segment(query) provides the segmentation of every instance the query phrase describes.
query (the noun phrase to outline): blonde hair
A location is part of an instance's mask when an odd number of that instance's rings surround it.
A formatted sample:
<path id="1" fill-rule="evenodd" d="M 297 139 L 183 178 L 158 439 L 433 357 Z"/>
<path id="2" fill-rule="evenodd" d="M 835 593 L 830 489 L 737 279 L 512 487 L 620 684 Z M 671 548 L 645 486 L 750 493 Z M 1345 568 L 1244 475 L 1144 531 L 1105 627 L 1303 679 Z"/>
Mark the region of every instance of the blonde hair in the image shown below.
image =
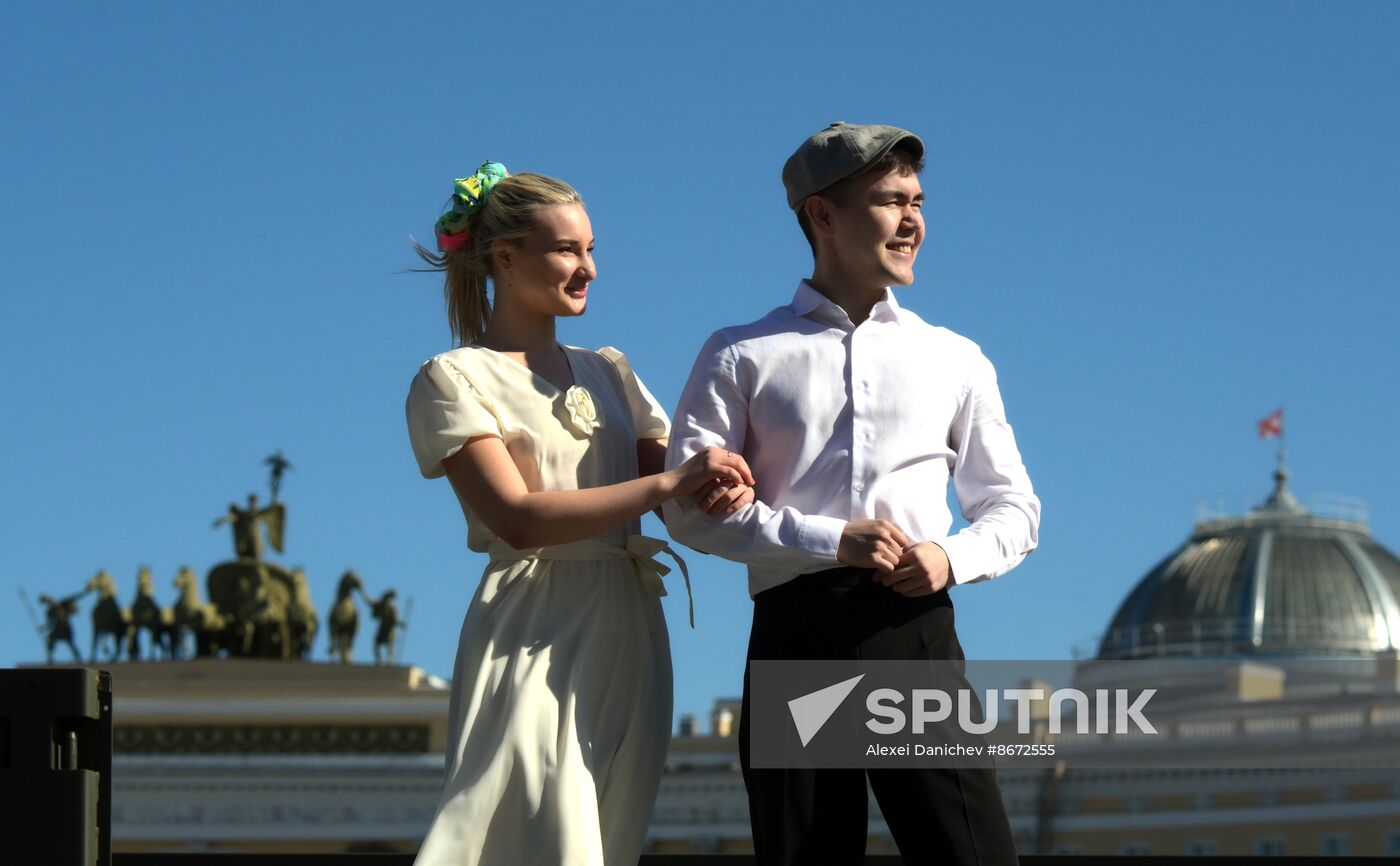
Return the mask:
<path id="1" fill-rule="evenodd" d="M 458 250 L 435 253 L 414 241 L 415 252 L 430 265 L 430 270 L 444 272 L 444 291 L 449 322 L 453 338 L 459 346 L 470 343 L 482 334 L 491 320 L 491 305 L 487 291 L 487 282 L 496 280 L 492 270 L 492 245 L 495 240 L 516 241 L 529 235 L 535 229 L 537 212 L 544 207 L 582 202 L 580 195 L 566 182 L 540 174 L 521 173 L 502 178 L 492 187 L 484 205 L 474 217 L 467 242 Z"/>

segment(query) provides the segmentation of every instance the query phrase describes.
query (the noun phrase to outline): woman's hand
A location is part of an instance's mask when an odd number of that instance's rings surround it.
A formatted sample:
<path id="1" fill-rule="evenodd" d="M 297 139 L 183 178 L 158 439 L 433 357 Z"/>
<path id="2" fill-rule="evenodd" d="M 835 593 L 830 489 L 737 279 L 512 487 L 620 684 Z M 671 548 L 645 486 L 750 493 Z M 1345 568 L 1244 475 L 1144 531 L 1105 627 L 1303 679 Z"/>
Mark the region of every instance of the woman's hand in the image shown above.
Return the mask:
<path id="1" fill-rule="evenodd" d="M 728 481 L 720 481 L 716 480 L 709 483 L 694 495 L 694 500 L 698 508 L 712 516 L 720 516 L 731 514 L 754 501 L 756 497 L 754 488 L 746 484 L 735 485 Z"/>
<path id="2" fill-rule="evenodd" d="M 732 486 L 745 485 L 752 487 L 754 481 L 751 471 L 741 455 L 712 445 L 704 449 L 669 472 L 673 497 L 693 496 L 713 482 L 727 482 Z"/>

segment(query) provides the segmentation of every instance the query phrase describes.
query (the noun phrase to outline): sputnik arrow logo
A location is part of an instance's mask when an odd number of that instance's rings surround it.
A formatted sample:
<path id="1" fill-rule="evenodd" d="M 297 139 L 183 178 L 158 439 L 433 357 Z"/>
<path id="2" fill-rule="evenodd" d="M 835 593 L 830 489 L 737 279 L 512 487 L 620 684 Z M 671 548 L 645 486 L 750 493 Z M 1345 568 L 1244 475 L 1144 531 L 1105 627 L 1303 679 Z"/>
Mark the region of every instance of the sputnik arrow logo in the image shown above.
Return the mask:
<path id="1" fill-rule="evenodd" d="M 804 748 L 825 724 L 863 678 L 865 673 L 789 701 L 788 706 L 800 739 Z"/>

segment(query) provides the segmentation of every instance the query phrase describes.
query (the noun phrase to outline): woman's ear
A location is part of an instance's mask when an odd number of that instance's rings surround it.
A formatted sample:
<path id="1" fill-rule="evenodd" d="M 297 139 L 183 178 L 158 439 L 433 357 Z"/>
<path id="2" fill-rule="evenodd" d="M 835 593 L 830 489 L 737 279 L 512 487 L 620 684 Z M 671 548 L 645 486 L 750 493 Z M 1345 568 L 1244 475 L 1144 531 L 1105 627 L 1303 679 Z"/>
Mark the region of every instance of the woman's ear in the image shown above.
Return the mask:
<path id="1" fill-rule="evenodd" d="M 494 271 L 503 274 L 511 268 L 513 250 L 510 243 L 502 239 L 498 238 L 492 241 L 491 252 L 491 259 Z"/>

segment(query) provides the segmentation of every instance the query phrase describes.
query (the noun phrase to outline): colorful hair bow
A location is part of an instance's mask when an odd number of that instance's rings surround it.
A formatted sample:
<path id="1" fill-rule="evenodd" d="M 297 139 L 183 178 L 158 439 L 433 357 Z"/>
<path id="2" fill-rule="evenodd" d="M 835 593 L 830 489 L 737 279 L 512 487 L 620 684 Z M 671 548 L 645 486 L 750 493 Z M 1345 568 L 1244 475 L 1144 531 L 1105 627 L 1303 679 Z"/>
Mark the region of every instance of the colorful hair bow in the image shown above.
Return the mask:
<path id="1" fill-rule="evenodd" d="M 450 209 L 438 219 L 435 228 L 439 250 L 443 252 L 456 251 L 466 244 L 470 237 L 471 224 L 475 216 L 485 204 L 494 185 L 509 174 L 505 166 L 500 163 L 487 161 L 470 177 L 456 179 Z"/>

